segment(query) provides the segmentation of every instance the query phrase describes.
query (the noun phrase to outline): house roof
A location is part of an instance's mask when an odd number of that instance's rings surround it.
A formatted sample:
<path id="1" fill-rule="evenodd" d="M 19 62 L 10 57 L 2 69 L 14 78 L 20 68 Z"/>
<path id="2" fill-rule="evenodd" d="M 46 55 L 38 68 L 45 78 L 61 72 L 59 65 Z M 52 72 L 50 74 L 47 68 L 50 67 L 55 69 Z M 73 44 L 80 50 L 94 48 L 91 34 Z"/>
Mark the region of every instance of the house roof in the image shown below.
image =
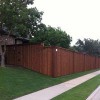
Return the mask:
<path id="1" fill-rule="evenodd" d="M 5 31 L 1 29 L 0 30 L 0 35 L 5 34 L 6 34 L 6 31 Z"/>
<path id="2" fill-rule="evenodd" d="M 0 29 L 0 35 L 8 35 L 9 34 L 6 30 Z M 16 35 L 10 34 L 10 36 L 14 37 L 15 39 L 16 37 Z"/>
<path id="3" fill-rule="evenodd" d="M 18 37 L 14 40 L 20 40 L 24 43 L 28 43 L 29 41 L 29 39 L 20 37 Z"/>

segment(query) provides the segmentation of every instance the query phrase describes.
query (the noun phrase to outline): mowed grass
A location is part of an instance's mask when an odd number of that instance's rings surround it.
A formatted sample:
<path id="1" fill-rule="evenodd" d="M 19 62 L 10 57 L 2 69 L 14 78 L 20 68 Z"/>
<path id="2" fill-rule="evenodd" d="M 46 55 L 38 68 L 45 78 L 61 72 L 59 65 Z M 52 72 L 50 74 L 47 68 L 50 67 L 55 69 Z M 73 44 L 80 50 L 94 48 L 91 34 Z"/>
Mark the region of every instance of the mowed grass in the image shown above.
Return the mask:
<path id="1" fill-rule="evenodd" d="M 30 70 L 19 67 L 11 67 L 1 68 L 0 66 L 0 100 L 10 100 L 16 98 L 20 96 L 26 95 L 26 94 L 34 92 L 44 88 L 46 88 L 53 85 L 58 84 L 62 82 L 64 82 L 71 79 L 87 74 L 91 72 L 96 71 L 96 70 L 89 71 L 73 74 L 60 77 L 56 78 L 54 78 L 44 75 L 40 74 Z"/>
<path id="2" fill-rule="evenodd" d="M 95 77 L 80 85 L 62 94 L 52 99 L 53 100 L 86 100 L 87 97 L 100 85 L 100 75 L 99 75 Z"/>

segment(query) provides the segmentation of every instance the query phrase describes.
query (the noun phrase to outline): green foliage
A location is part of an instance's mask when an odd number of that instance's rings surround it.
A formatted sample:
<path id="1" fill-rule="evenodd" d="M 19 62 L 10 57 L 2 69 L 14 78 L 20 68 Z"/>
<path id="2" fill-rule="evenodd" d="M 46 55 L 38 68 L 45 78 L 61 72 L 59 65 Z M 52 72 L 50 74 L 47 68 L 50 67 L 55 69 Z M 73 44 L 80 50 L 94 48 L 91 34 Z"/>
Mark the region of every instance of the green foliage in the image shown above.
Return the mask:
<path id="1" fill-rule="evenodd" d="M 91 39 L 84 39 L 83 41 L 79 39 L 74 47 L 74 49 L 80 52 L 84 52 L 84 53 L 93 55 L 100 56 L 100 41 Z"/>
<path id="2" fill-rule="evenodd" d="M 43 12 L 40 12 L 36 9 L 38 8 L 28 8 L 28 5 L 34 4 L 33 3 L 34 0 L 0 0 L 0 29 L 2 29 L 7 30 L 10 34 L 14 34 L 18 36 L 26 37 L 30 39 L 30 37 L 34 36 L 34 39 L 32 39 L 33 44 L 34 43 L 41 43 L 41 42 L 45 44 L 45 45 L 49 45 L 60 46 L 66 48 L 68 48 L 70 44 L 71 40 L 71 37 L 70 36 L 66 34 L 67 33 L 63 31 L 59 28 L 46 27 L 45 25 L 41 23 Z"/>
<path id="3" fill-rule="evenodd" d="M 36 34 L 32 40 L 33 43 L 43 43 L 47 46 L 58 46 L 66 48 L 69 48 L 70 44 L 70 43 L 72 40 L 72 39 L 67 33 L 63 31 L 59 28 L 54 28 L 50 26 L 49 27 L 43 26 L 44 27 L 42 33 L 41 31 Z"/>
<path id="4" fill-rule="evenodd" d="M 36 8 L 28 8 L 27 5 L 32 4 L 33 4 L 33 0 L 0 0 L 0 27 L 1 29 L 5 29 L 6 30 L 12 34 L 16 33 L 17 35 L 22 36 L 26 36 L 30 34 L 31 35 L 35 33 L 37 31 L 38 27 L 41 23 L 42 16 L 43 12 L 39 12 Z"/>

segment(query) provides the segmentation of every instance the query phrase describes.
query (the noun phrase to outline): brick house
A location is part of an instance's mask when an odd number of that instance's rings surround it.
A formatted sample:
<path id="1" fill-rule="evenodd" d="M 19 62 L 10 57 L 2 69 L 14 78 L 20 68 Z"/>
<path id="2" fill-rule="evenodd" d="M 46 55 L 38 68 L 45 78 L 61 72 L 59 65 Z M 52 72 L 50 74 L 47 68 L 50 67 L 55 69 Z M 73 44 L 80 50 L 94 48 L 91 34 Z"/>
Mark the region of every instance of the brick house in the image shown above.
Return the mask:
<path id="1" fill-rule="evenodd" d="M 2 30 L 0 30 L 0 45 L 4 45 L 5 43 L 6 42 L 6 45 L 10 45 L 19 44 L 28 43 L 29 41 L 29 40 L 21 37 L 17 37 L 14 35 L 9 35 L 8 37 L 8 33 L 6 31 Z M 0 50 L 0 56 L 1 54 L 1 48 Z M 5 42 L 1 42 L 4 40 Z M 1 55 L 0 58 L 1 59 Z M 0 61 L 1 61 L 2 60 L 0 60 Z"/>
<path id="2" fill-rule="evenodd" d="M 10 45 L 17 44 L 29 43 L 29 40 L 25 38 L 19 37 L 14 36 L 16 35 L 10 35 L 8 38 L 8 33 L 6 31 L 2 30 L 0 30 L 0 40 L 6 40 L 6 45 Z M 0 45 L 1 44 L 3 45 L 5 44 L 2 44 L 0 41 Z"/>

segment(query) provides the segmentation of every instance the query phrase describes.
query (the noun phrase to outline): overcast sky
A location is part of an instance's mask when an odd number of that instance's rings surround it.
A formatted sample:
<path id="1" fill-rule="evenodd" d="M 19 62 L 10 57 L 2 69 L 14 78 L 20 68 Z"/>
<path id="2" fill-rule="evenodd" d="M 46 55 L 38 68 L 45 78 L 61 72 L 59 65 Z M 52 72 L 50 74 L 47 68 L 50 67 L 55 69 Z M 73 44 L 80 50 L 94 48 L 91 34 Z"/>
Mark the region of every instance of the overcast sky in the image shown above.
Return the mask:
<path id="1" fill-rule="evenodd" d="M 100 0 L 35 0 L 34 2 L 34 6 L 36 6 L 39 11 L 43 11 L 44 13 L 42 22 L 46 24 L 47 25 L 51 25 L 53 27 L 61 27 L 61 29 L 65 31 L 71 36 L 72 36 L 73 40 L 72 44 L 74 44 L 79 38 L 82 39 L 86 38 L 99 39 L 100 37 Z"/>

